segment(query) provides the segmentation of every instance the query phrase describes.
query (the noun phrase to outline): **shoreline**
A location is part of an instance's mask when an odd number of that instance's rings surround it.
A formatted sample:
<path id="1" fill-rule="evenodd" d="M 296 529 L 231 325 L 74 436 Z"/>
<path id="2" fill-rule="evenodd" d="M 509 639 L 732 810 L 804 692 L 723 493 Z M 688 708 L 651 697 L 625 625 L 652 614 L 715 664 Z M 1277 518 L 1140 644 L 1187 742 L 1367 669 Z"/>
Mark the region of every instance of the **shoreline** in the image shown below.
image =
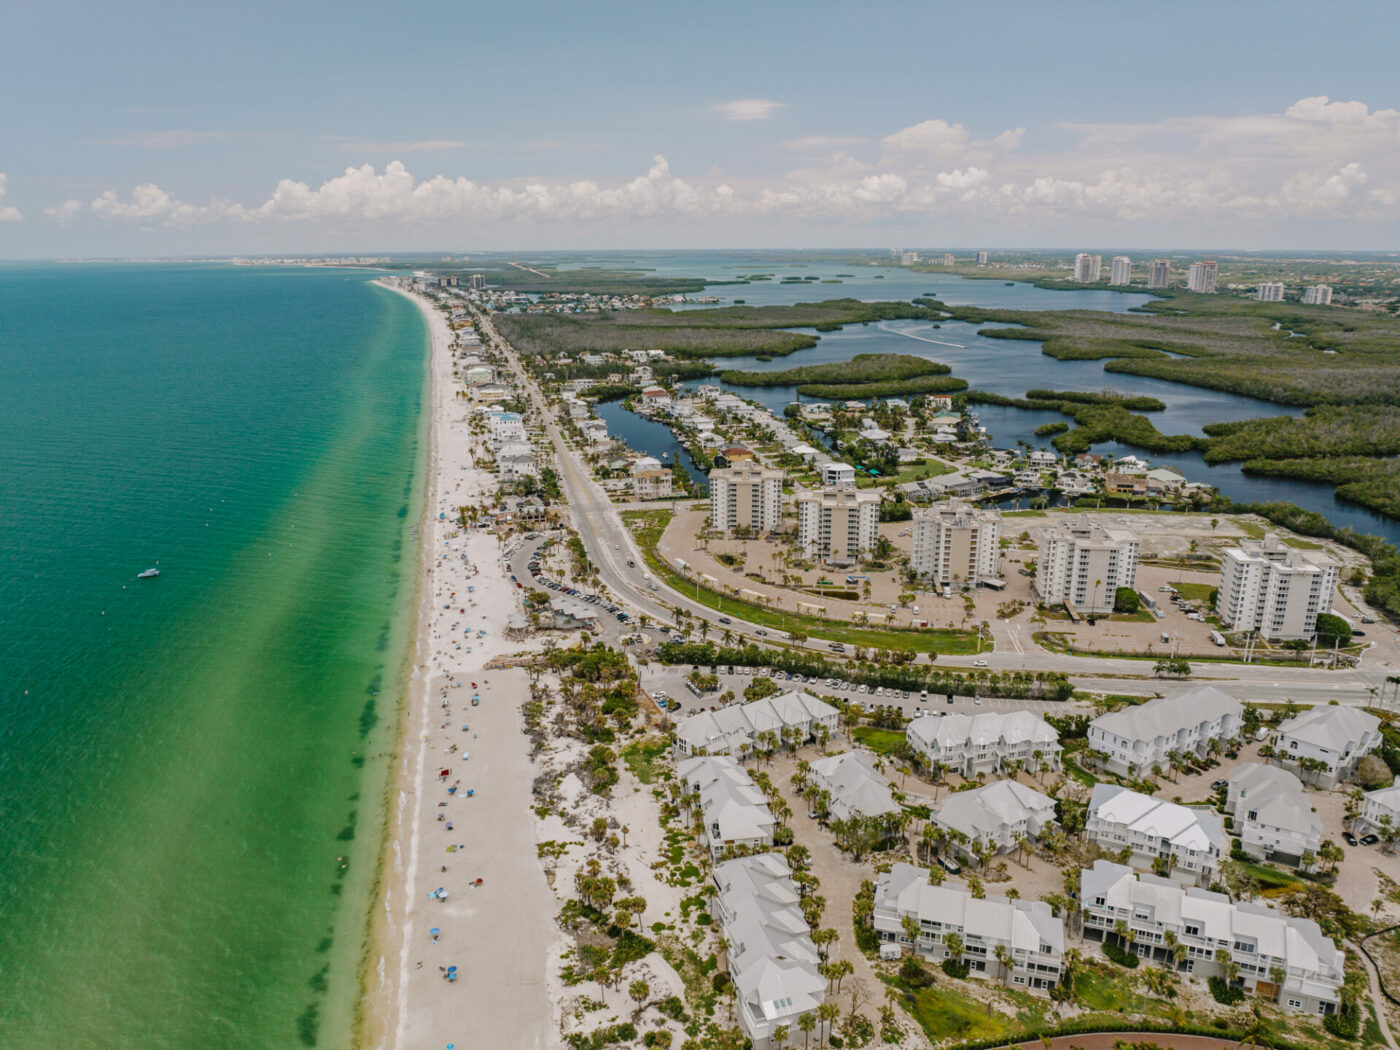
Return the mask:
<path id="1" fill-rule="evenodd" d="M 460 399 L 453 375 L 453 335 L 444 316 L 424 298 L 386 284 L 381 285 L 414 301 L 426 321 L 430 340 L 427 470 L 419 540 L 421 567 L 416 628 L 386 828 L 363 975 L 358 1044 L 378 1050 L 437 1045 L 553 1046 L 544 959 L 553 937 L 553 901 L 539 860 L 530 817 L 531 777 L 519 706 L 529 694 L 523 671 L 486 671 L 488 660 L 533 646 L 505 641 L 505 613 L 517 604 L 494 531 L 461 529 L 455 510 L 495 491 L 495 475 L 476 467 L 467 400 Z M 446 980 L 446 966 L 456 966 L 458 981 Z"/>

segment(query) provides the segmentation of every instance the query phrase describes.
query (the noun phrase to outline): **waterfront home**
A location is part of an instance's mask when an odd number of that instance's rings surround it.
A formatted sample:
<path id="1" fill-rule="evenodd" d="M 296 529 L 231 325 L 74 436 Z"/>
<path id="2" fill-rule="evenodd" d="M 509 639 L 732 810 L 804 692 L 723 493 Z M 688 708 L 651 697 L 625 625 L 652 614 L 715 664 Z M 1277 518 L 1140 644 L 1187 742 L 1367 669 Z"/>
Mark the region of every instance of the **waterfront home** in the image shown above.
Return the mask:
<path id="1" fill-rule="evenodd" d="M 1133 865 L 1181 880 L 1209 886 L 1219 866 L 1224 838 L 1222 821 L 1214 810 L 1206 807 L 1188 807 L 1168 802 L 1108 783 L 1098 783 L 1092 792 L 1086 819 L 1085 838 L 1112 852 L 1128 850 Z"/>
<path id="2" fill-rule="evenodd" d="M 767 804 L 766 798 L 747 771 L 741 768 L 731 756 L 724 755 L 691 758 L 677 764 L 677 774 L 689 804 L 697 805 L 702 818 L 702 842 L 707 844 L 713 863 L 731 847 L 749 851 L 772 845 L 776 821 Z"/>
<path id="3" fill-rule="evenodd" d="M 1138 874 L 1124 866 L 1100 860 L 1080 874 L 1085 938 L 1097 940 L 1118 939 L 1121 947 L 1137 956 L 1203 979 L 1224 975 L 1225 959 L 1239 971 L 1234 984 L 1248 994 L 1268 998 L 1292 1010 L 1325 1016 L 1338 1010 L 1346 956 L 1312 919 L 1285 914 L 1255 902 L 1232 902 L 1227 896 L 1194 887 L 1183 887 L 1157 876 Z M 1117 932 L 1119 922 L 1134 936 L 1122 938 Z"/>
<path id="4" fill-rule="evenodd" d="M 496 451 L 496 467 L 499 480 L 506 482 L 518 480 L 527 476 L 539 476 L 539 469 L 533 448 L 528 444 L 521 442 L 512 442 L 504 445 Z"/>
<path id="5" fill-rule="evenodd" d="M 854 816 L 879 817 L 898 813 L 900 808 L 893 798 L 887 780 L 874 769 L 870 759 L 864 753 L 847 752 L 814 760 L 810 764 L 812 782 L 825 796 L 825 803 L 830 820 L 847 820 Z"/>
<path id="6" fill-rule="evenodd" d="M 673 472 L 651 456 L 643 456 L 631 464 L 630 473 L 633 495 L 638 501 L 670 498 L 673 491 Z"/>
<path id="7" fill-rule="evenodd" d="M 820 960 L 801 908 L 801 899 L 786 860 L 779 854 L 769 853 L 725 861 L 714 868 L 715 897 L 713 911 L 722 931 L 726 963 L 736 996 L 735 1011 L 737 1022 L 755 1050 L 772 1050 L 774 1030 L 780 1027 L 795 1033 L 799 1016 L 813 1014 L 824 1001 L 828 982 L 818 971 Z M 824 1023 L 818 1023 L 812 1034 L 821 1042 L 826 1034 Z"/>
<path id="8" fill-rule="evenodd" d="M 732 706 L 713 711 L 701 711 L 679 722 L 675 730 L 675 749 L 678 755 L 723 754 L 740 757 L 772 748 L 787 746 L 791 740 L 801 744 L 814 737 L 822 726 L 828 734 L 834 734 L 838 726 L 839 711 L 804 690 L 795 690 L 742 705 Z"/>
<path id="9" fill-rule="evenodd" d="M 1116 472 L 1107 472 L 1104 478 L 1105 491 L 1111 494 L 1120 495 L 1144 496 L 1148 495 L 1148 482 L 1145 475 Z"/>
<path id="10" fill-rule="evenodd" d="M 1400 784 L 1364 793 L 1361 819 L 1366 829 L 1383 837 L 1393 831 L 1400 831 Z"/>
<path id="11" fill-rule="evenodd" d="M 1171 754 L 1204 756 L 1214 741 L 1218 745 L 1239 737 L 1243 728 L 1243 706 L 1237 699 L 1211 686 L 1198 686 L 1176 697 L 1162 698 L 1101 715 L 1089 724 L 1088 747 L 1099 754 L 1110 769 L 1123 774 L 1139 776 L 1157 766 L 1168 768 Z"/>
<path id="12" fill-rule="evenodd" d="M 1026 458 L 1028 464 L 1033 468 L 1044 469 L 1052 467 L 1058 462 L 1058 456 L 1054 453 L 1047 450 L 1039 449 L 1030 452 Z"/>
<path id="13" fill-rule="evenodd" d="M 907 742 L 923 755 L 927 765 L 937 764 L 965 778 L 973 778 L 981 774 L 1000 775 L 1014 762 L 1027 771 L 1059 768 L 1061 749 L 1056 731 L 1038 715 L 1025 710 L 1010 712 L 989 712 L 972 715 L 958 712 L 944 715 L 923 715 L 910 722 L 906 729 Z"/>
<path id="14" fill-rule="evenodd" d="M 1279 725 L 1274 751 L 1282 763 L 1295 769 L 1304 780 L 1318 786 L 1331 788 L 1353 776 L 1358 762 L 1381 744 L 1380 721 L 1376 717 L 1353 707 L 1324 705 L 1315 707 Z M 1302 769 L 1303 760 L 1321 764 L 1306 771 Z"/>
<path id="15" fill-rule="evenodd" d="M 1242 763 L 1234 767 L 1229 774 L 1225 811 L 1233 816 L 1233 828 L 1239 834 L 1243 851 L 1258 860 L 1272 860 L 1298 866 L 1306 853 L 1316 854 L 1322 840 L 1323 826 L 1298 778 L 1286 770 L 1275 766 L 1255 763 Z"/>
<path id="16" fill-rule="evenodd" d="M 932 819 L 937 826 L 956 835 L 952 839 L 955 849 L 965 857 L 975 857 L 980 844 L 994 854 L 1016 849 L 1023 840 L 1030 842 L 1038 838 L 1055 821 L 1055 801 L 1048 796 L 1014 780 L 999 780 L 979 788 L 950 794 L 937 806 Z"/>
<path id="17" fill-rule="evenodd" d="M 1044 901 L 1014 899 L 993 895 L 975 899 L 968 889 L 950 884 L 931 886 L 927 869 L 898 861 L 889 872 L 878 875 L 872 922 L 881 942 L 901 945 L 937 961 L 952 957 L 947 938 L 955 933 L 962 944 L 960 959 L 968 965 L 970 977 L 1007 978 L 1007 984 L 1047 991 L 1059 984 L 1064 948 L 1064 927 Z M 912 917 L 920 930 L 912 941 L 903 921 Z"/>
<path id="18" fill-rule="evenodd" d="M 479 384 L 472 388 L 472 395 L 476 400 L 486 403 L 493 403 L 505 400 L 510 397 L 510 390 L 502 384 L 497 382 Z"/>
<path id="19" fill-rule="evenodd" d="M 494 411 L 489 414 L 490 442 L 493 447 L 499 447 L 508 442 L 521 442 L 526 440 L 525 424 L 521 414 L 513 412 Z"/>

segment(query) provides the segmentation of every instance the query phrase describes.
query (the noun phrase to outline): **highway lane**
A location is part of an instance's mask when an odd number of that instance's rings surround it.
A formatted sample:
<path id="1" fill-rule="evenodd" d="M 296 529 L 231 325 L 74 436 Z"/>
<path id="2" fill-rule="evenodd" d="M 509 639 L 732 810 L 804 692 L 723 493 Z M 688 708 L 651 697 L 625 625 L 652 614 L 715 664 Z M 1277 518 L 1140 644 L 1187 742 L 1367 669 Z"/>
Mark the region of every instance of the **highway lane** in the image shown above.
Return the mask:
<path id="1" fill-rule="evenodd" d="M 720 613 L 653 578 L 654 588 L 644 582 L 645 561 L 613 503 L 566 440 L 543 393 L 524 368 L 516 351 L 497 333 L 488 315 L 472 307 L 477 321 L 504 356 L 521 389 L 525 390 L 554 449 L 561 486 L 567 498 L 575 527 L 602 580 L 613 595 L 659 623 L 674 624 L 674 609 L 682 609 L 720 630 L 727 629 L 749 641 L 774 644 L 773 636 L 765 629 L 737 618 L 724 625 Z M 1219 664 L 1197 661 L 1194 682 L 1206 681 L 1241 699 L 1325 702 L 1332 700 L 1361 707 L 1388 690 L 1394 695 L 1396 687 L 1384 681 L 1397 670 L 1387 665 L 1343 671 L 1286 668 L 1262 664 Z M 1151 661 L 1077 656 L 1048 652 L 1035 645 L 1019 626 L 997 622 L 993 630 L 1009 639 L 1004 646 L 977 656 L 938 656 L 938 665 L 969 670 L 975 660 L 985 660 L 989 671 L 1029 670 L 1063 672 L 1079 687 L 1102 692 L 1173 692 L 1191 685 L 1152 677 Z"/>

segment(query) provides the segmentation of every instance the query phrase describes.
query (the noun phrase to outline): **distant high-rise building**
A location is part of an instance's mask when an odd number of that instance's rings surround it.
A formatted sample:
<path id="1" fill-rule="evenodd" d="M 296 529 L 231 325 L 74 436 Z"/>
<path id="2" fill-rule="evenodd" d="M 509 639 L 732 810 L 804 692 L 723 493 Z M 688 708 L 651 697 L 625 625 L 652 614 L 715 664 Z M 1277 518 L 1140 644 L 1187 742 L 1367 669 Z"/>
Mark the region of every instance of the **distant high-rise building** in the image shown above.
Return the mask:
<path id="1" fill-rule="evenodd" d="M 1265 282 L 1257 285 L 1256 296 L 1257 301 L 1283 301 L 1285 288 L 1284 282 Z"/>
<path id="2" fill-rule="evenodd" d="M 1131 281 L 1132 262 L 1129 257 L 1120 255 L 1113 258 L 1111 266 L 1110 285 L 1129 285 Z"/>
<path id="3" fill-rule="evenodd" d="M 1332 289 L 1330 285 L 1320 284 L 1306 288 L 1302 300 L 1305 305 L 1330 305 L 1332 300 Z"/>
<path id="4" fill-rule="evenodd" d="M 486 280 L 483 274 L 478 273 L 470 275 L 469 282 L 469 288 L 472 290 L 480 290 L 485 288 L 486 284 Z"/>
<path id="5" fill-rule="evenodd" d="M 1080 283 L 1091 283 L 1099 280 L 1102 260 L 1101 255 L 1085 253 L 1080 253 L 1075 257 L 1073 281 Z"/>
<path id="6" fill-rule="evenodd" d="M 955 257 L 953 253 L 945 253 L 943 256 L 943 265 L 952 267 L 951 266 L 955 265 Z"/>
<path id="7" fill-rule="evenodd" d="M 1318 613 L 1331 613 L 1341 566 L 1326 551 L 1312 552 L 1287 548 L 1271 533 L 1260 543 L 1247 543 L 1224 551 L 1215 610 L 1225 625 L 1237 631 L 1257 631 L 1267 639 L 1310 638 L 1315 632 Z"/>
<path id="8" fill-rule="evenodd" d="M 1140 542 L 1133 533 L 1124 529 L 1107 529 L 1085 518 L 1051 527 L 1043 538 L 1038 555 L 1035 588 L 1041 602 L 1047 606 L 1069 602 L 1079 614 L 1090 615 L 1112 612 L 1118 587 L 1134 588 Z"/>
<path id="9" fill-rule="evenodd" d="M 742 461 L 731 467 L 713 470 L 709 474 L 712 527 L 727 533 L 743 528 L 755 534 L 769 532 L 777 527 L 781 514 L 783 472 L 766 469 L 751 461 Z"/>
<path id="10" fill-rule="evenodd" d="M 827 563 L 853 564 L 861 553 L 873 547 L 877 536 L 879 497 L 877 492 L 841 487 L 829 487 L 821 490 L 801 492 L 795 499 L 798 516 L 798 541 L 807 557 L 818 557 Z"/>
<path id="11" fill-rule="evenodd" d="M 979 251 L 976 256 L 978 265 L 986 265 L 989 260 L 989 252 L 985 251 Z"/>
<path id="12" fill-rule="evenodd" d="M 919 253 L 912 251 L 906 251 L 901 253 L 901 264 L 906 266 L 916 264 L 920 259 Z"/>
<path id="13" fill-rule="evenodd" d="M 1216 292 L 1217 280 L 1217 264 L 1215 260 L 1206 260 L 1189 265 L 1187 287 L 1189 291 L 1204 294 L 1212 294 Z"/>
<path id="14" fill-rule="evenodd" d="M 996 580 L 1000 549 L 999 544 L 1000 512 L 993 508 L 978 508 L 956 500 L 914 512 L 910 570 L 917 575 L 931 578 L 936 586 L 976 587 L 988 579 Z"/>
<path id="15" fill-rule="evenodd" d="M 1151 262 L 1147 287 L 1151 289 L 1164 288 L 1168 287 L 1170 276 L 1170 264 L 1168 259 L 1156 259 Z"/>

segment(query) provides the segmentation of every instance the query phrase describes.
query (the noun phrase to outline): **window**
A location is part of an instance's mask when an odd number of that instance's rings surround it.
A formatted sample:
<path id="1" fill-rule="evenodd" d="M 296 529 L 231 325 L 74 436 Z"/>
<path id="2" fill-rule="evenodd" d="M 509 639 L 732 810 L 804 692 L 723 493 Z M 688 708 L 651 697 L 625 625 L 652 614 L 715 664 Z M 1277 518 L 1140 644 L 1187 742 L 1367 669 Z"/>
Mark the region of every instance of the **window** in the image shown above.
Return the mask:
<path id="1" fill-rule="evenodd" d="M 1287 1000 L 1287 1004 L 1290 1008 L 1297 1009 L 1302 1009 L 1302 1001 L 1292 998 Z"/>

